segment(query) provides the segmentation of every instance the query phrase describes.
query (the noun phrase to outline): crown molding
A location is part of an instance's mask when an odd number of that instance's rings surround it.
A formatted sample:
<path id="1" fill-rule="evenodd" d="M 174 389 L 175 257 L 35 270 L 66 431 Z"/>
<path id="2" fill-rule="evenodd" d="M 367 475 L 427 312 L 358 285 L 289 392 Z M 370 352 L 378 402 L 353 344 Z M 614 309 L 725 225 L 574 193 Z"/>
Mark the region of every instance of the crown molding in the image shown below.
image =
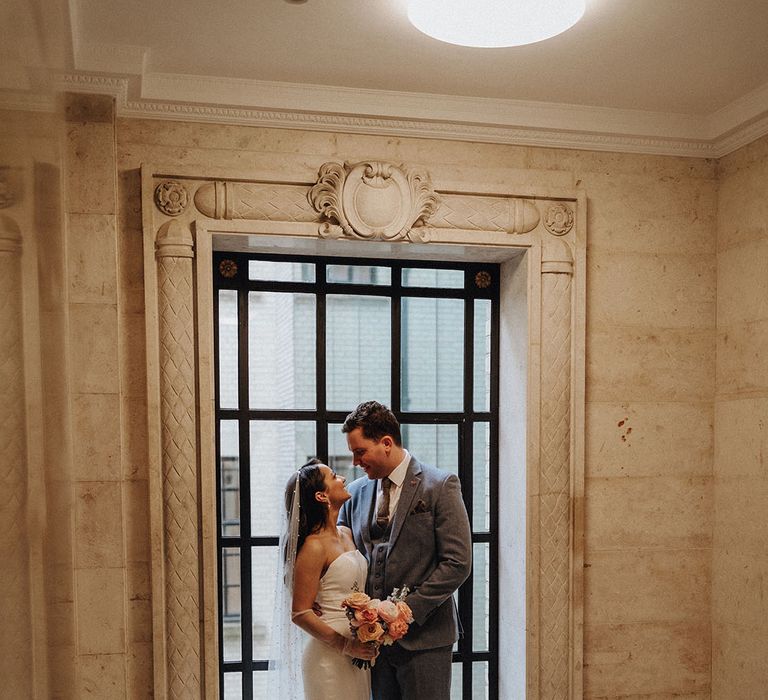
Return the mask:
<path id="1" fill-rule="evenodd" d="M 264 127 L 372 134 L 590 150 L 708 158 L 719 158 L 768 133 L 768 84 L 712 114 L 700 116 L 599 108 L 586 106 L 395 92 L 168 74 L 145 74 L 141 77 L 76 72 L 60 76 L 59 87 L 64 90 L 113 94 L 116 98 L 118 116 L 204 122 L 255 125 Z"/>

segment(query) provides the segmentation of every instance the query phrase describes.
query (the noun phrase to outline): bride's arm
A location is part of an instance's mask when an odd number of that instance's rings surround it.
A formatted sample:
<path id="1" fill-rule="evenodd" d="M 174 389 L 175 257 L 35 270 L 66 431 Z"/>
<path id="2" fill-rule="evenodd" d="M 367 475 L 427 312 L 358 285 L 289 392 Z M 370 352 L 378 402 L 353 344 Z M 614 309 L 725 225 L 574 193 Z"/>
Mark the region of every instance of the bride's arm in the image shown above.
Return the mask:
<path id="1" fill-rule="evenodd" d="M 372 659 L 376 650 L 370 645 L 362 643 L 355 639 L 349 639 L 337 632 L 316 615 L 312 609 L 318 590 L 326 559 L 325 552 L 321 542 L 308 538 L 297 555 L 294 573 L 294 588 L 292 610 L 292 621 L 310 635 L 340 652 L 360 659 Z"/>

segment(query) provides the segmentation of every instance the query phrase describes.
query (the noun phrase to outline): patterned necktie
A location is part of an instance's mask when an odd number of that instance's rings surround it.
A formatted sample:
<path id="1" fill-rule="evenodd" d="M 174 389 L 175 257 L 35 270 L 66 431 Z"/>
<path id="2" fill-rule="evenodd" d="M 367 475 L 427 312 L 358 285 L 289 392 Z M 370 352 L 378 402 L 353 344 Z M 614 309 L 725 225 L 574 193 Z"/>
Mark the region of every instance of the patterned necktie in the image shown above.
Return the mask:
<path id="1" fill-rule="evenodd" d="M 382 490 L 382 494 L 376 518 L 377 525 L 383 530 L 387 528 L 389 520 L 390 490 L 392 482 L 388 477 L 384 477 L 381 481 Z"/>

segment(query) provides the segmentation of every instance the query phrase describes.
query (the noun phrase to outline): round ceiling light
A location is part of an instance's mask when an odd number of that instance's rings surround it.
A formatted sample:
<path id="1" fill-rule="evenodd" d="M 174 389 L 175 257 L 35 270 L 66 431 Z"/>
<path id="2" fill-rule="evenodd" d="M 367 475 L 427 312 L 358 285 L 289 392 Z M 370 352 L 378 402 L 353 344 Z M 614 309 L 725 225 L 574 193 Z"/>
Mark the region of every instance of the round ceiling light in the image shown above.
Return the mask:
<path id="1" fill-rule="evenodd" d="M 585 10 L 585 0 L 440 0 L 408 0 L 408 16 L 410 21 L 418 30 L 431 37 L 448 43 L 471 47 L 494 48 L 517 46 L 538 42 L 564 32 L 581 19 Z"/>

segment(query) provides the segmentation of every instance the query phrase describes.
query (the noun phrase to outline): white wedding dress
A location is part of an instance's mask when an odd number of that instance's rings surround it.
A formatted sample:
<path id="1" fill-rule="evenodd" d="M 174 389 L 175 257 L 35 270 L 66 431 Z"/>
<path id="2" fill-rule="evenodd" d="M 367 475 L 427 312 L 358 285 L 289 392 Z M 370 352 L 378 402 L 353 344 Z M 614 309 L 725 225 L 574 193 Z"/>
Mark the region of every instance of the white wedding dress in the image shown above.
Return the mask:
<path id="1" fill-rule="evenodd" d="M 370 671 L 361 669 L 353 665 L 351 658 L 313 638 L 309 638 L 305 646 L 302 662 L 302 670 L 305 700 L 370 700 Z M 321 579 L 316 602 L 322 612 L 321 620 L 346 637 L 352 636 L 345 610 L 341 607 L 341 603 L 352 591 L 354 586 L 363 591 L 365 587 L 367 572 L 366 558 L 356 549 L 342 554 L 333 561 Z"/>

